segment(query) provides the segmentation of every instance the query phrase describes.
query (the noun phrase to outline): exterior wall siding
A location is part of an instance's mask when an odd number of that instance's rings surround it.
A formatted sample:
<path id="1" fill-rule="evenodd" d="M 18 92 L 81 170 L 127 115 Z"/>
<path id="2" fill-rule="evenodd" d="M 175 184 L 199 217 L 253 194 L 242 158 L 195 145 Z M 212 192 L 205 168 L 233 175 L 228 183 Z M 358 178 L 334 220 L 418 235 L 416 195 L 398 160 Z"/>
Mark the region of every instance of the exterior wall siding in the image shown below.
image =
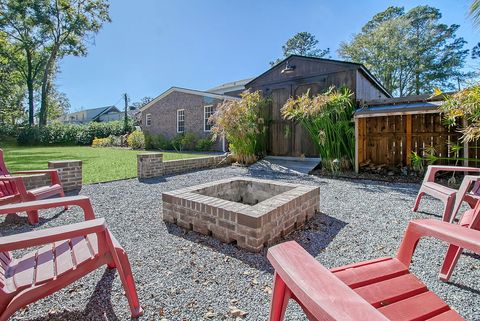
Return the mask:
<path id="1" fill-rule="evenodd" d="M 387 98 L 385 94 L 382 92 L 375 86 L 358 70 L 356 72 L 356 101 L 366 101 L 370 100 L 375 99 Z"/>
<path id="2" fill-rule="evenodd" d="M 213 105 L 215 109 L 218 104 L 223 102 L 222 100 L 198 95 L 174 91 L 147 109 L 142 112 L 142 116 L 141 127 L 144 132 L 151 135 L 161 135 L 168 139 L 172 139 L 177 133 L 177 110 L 184 109 L 185 121 L 185 132 L 192 132 L 198 138 L 204 138 L 211 137 L 211 132 L 204 131 L 204 107 L 208 105 Z M 218 138 L 214 145 L 212 146 L 212 150 L 222 151 L 223 145 L 222 138 Z M 151 122 L 150 126 L 146 126 L 146 115 L 151 114 Z"/>

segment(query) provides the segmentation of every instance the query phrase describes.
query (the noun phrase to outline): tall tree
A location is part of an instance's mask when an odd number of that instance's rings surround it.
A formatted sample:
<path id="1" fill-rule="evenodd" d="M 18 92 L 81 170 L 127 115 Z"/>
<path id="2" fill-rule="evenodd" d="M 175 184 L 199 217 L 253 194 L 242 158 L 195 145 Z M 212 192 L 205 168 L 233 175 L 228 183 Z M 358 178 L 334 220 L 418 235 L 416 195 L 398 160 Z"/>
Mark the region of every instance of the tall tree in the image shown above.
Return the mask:
<path id="1" fill-rule="evenodd" d="M 477 27 L 480 27 L 480 0 L 473 0 L 470 6 L 469 14 L 472 18 L 474 23 Z"/>
<path id="2" fill-rule="evenodd" d="M 13 124 L 24 114 L 24 109 L 23 102 L 25 94 L 25 86 L 20 73 L 15 70 L 15 66 L 4 56 L 0 55 L 0 123 L 5 123 L 9 122 Z M 0 38 L 0 53 L 7 44 L 5 38 Z"/>
<path id="3" fill-rule="evenodd" d="M 20 74 L 24 80 L 27 88 L 28 96 L 29 124 L 34 124 L 34 113 L 35 109 L 34 102 L 34 92 L 40 81 L 41 71 L 46 61 L 46 57 L 44 43 L 44 36 L 39 27 L 37 16 L 35 13 L 37 5 L 36 0 L 24 0 L 20 1 L 12 0 L 0 0 L 0 42 L 4 41 L 0 47 L 0 56 L 7 60 Z"/>
<path id="4" fill-rule="evenodd" d="M 71 106 L 68 98 L 65 93 L 59 91 L 57 87 L 53 86 L 50 86 L 51 90 L 48 96 L 48 110 L 47 119 L 52 121 L 69 112 Z"/>
<path id="5" fill-rule="evenodd" d="M 287 41 L 282 47 L 283 54 L 284 58 L 289 56 L 293 54 L 297 55 L 313 57 L 324 57 L 330 53 L 330 48 L 322 49 L 318 47 L 319 42 L 314 35 L 308 32 L 299 32 L 289 39 Z M 273 65 L 278 63 L 283 59 L 277 59 L 269 64 Z"/>
<path id="6" fill-rule="evenodd" d="M 388 90 L 395 95 L 402 96 L 431 92 L 433 87 L 439 87 L 445 89 L 454 89 L 459 80 L 468 76 L 462 71 L 469 50 L 464 49 L 466 42 L 463 38 L 455 36 L 459 25 L 447 25 L 440 22 L 442 15 L 438 9 L 428 6 L 416 6 L 406 13 L 403 7 L 390 7 L 374 16 L 350 42 L 345 42 L 340 45 L 339 53 L 343 58 L 364 64 L 378 77 Z"/>
<path id="7" fill-rule="evenodd" d="M 42 71 L 41 92 L 41 103 L 39 117 L 39 121 L 40 125 L 45 125 L 47 121 L 48 109 L 48 95 L 51 88 L 51 84 L 55 73 L 55 67 L 58 60 L 67 55 L 84 56 L 87 54 L 87 43 L 101 28 L 104 22 L 111 22 L 108 11 L 109 7 L 107 0 L 36 0 L 42 4 L 36 7 L 38 19 L 43 34 L 47 40 L 46 45 L 48 55 L 47 60 Z"/>

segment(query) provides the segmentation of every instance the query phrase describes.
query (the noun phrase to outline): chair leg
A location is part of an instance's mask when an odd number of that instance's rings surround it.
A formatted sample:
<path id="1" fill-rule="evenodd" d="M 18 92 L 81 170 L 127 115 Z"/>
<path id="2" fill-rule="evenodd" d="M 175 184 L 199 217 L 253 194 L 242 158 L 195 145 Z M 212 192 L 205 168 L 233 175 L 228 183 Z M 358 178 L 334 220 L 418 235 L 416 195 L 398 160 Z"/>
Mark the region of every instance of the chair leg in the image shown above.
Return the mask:
<path id="1" fill-rule="evenodd" d="M 412 209 L 412 211 L 416 212 L 417 211 L 421 200 L 424 194 L 425 193 L 420 190 L 417 196 L 415 201 L 414 206 Z"/>
<path id="2" fill-rule="evenodd" d="M 28 221 L 31 225 L 35 225 L 39 223 L 39 219 L 38 210 L 33 210 L 35 211 L 31 211 L 27 212 L 28 217 Z"/>
<path id="3" fill-rule="evenodd" d="M 64 194 L 63 188 L 60 192 L 60 197 L 65 197 L 65 192 Z M 64 206 L 64 210 L 68 210 L 69 208 L 69 206 Z"/>
<path id="4" fill-rule="evenodd" d="M 442 266 L 441 270 L 439 274 L 439 277 L 442 281 L 447 282 L 451 276 L 460 256 L 463 250 L 463 249 L 459 247 L 454 245 L 450 245 L 445 256 L 444 262 Z"/>
<path id="5" fill-rule="evenodd" d="M 287 307 L 290 296 L 290 292 L 285 283 L 280 277 L 277 273 L 275 273 L 274 280 L 273 290 L 270 309 L 270 314 L 269 321 L 283 321 L 285 316 L 285 312 Z"/>
<path id="6" fill-rule="evenodd" d="M 444 210 L 442 218 L 443 221 L 448 222 L 450 221 L 450 218 L 452 214 L 453 209 L 455 202 L 455 195 L 450 195 L 446 201 L 445 202 Z"/>
<path id="7" fill-rule="evenodd" d="M 132 318 L 137 318 L 143 315 L 143 310 L 140 305 L 137 293 L 133 276 L 127 254 L 123 249 L 118 249 L 117 247 L 116 252 L 120 261 L 121 268 L 116 269 L 119 273 L 121 281 L 123 285 L 130 307 Z"/>

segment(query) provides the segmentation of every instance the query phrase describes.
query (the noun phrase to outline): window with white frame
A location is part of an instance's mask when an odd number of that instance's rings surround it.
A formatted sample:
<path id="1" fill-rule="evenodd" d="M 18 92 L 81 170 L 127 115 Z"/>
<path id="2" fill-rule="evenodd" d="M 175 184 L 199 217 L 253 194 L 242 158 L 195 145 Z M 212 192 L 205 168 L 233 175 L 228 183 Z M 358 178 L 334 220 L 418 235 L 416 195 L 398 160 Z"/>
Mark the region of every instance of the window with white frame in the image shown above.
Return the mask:
<path id="1" fill-rule="evenodd" d="M 185 130 L 185 116 L 184 109 L 179 109 L 181 110 L 177 110 L 177 132 L 179 133 L 183 133 Z"/>
<path id="2" fill-rule="evenodd" d="M 212 126 L 213 126 L 209 120 L 210 116 L 213 115 L 214 111 L 213 105 L 206 105 L 208 106 L 204 106 L 204 131 L 211 131 Z"/>
<path id="3" fill-rule="evenodd" d="M 145 121 L 145 125 L 147 126 L 151 126 L 152 121 L 151 116 L 151 114 L 146 114 Z"/>

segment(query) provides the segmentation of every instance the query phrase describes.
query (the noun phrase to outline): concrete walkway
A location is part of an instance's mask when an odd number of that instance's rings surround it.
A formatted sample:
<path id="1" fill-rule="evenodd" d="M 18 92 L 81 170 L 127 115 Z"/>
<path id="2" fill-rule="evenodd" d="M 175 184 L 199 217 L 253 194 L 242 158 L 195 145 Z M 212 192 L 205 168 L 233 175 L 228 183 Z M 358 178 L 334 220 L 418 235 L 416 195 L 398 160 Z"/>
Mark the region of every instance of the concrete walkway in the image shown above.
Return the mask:
<path id="1" fill-rule="evenodd" d="M 289 157 L 268 156 L 250 167 L 255 170 L 267 169 L 287 174 L 306 175 L 318 165 L 320 161 L 320 158 L 311 158 Z"/>

